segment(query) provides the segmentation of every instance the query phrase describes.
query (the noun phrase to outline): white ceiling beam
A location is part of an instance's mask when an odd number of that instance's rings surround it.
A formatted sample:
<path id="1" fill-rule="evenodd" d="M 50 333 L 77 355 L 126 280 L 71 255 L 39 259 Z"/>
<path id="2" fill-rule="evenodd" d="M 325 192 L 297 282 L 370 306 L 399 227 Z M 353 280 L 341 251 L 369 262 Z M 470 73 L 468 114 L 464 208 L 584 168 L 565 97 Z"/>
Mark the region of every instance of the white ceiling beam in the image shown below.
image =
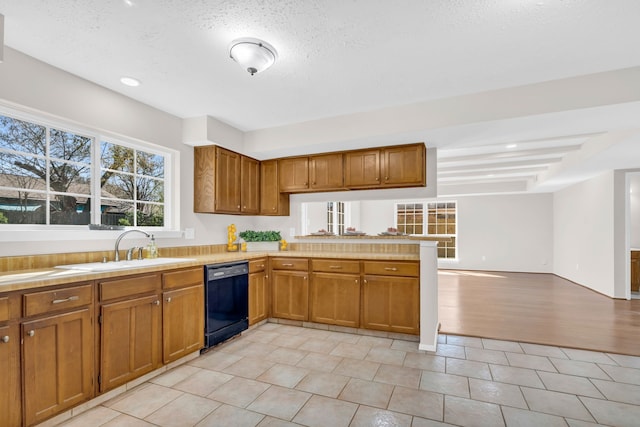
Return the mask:
<path id="1" fill-rule="evenodd" d="M 561 161 L 563 157 L 553 157 L 555 158 L 535 159 L 512 161 L 508 161 L 492 163 L 472 163 L 464 165 L 447 164 L 438 164 L 438 173 L 443 172 L 470 171 L 476 170 L 499 169 L 513 169 L 525 167 L 547 166 Z"/>
<path id="2" fill-rule="evenodd" d="M 440 150 L 438 153 L 438 160 L 439 164 L 443 164 L 457 162 L 472 161 L 506 159 L 522 158 L 555 154 L 565 155 L 571 152 L 580 150 L 581 145 L 570 145 L 572 146 L 555 147 L 535 149 L 506 151 L 491 153 L 451 157 L 447 157 L 446 150 Z"/>
<path id="3" fill-rule="evenodd" d="M 534 175 L 548 169 L 548 166 L 540 166 L 533 168 L 502 169 L 489 169 L 475 170 L 467 172 L 453 171 L 446 171 L 444 172 L 438 171 L 438 179 L 445 178 L 487 176 L 488 174 L 499 175 L 508 175 L 515 176 L 524 174 L 529 175 Z"/>

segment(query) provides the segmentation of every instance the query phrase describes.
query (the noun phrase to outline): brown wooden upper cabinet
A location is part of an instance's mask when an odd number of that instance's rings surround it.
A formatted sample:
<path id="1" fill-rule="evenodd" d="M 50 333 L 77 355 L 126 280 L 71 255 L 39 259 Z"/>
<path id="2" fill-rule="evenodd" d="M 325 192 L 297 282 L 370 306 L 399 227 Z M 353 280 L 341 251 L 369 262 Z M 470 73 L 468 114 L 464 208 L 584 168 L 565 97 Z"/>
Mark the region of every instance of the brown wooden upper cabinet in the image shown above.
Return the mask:
<path id="1" fill-rule="evenodd" d="M 413 144 L 387 147 L 372 149 L 351 151 L 344 154 L 344 186 L 350 189 L 361 189 L 393 187 L 426 186 L 426 149 L 423 143 Z"/>
<path id="2" fill-rule="evenodd" d="M 341 153 L 332 153 L 302 157 L 279 159 L 279 166 L 281 171 L 279 184 L 281 192 L 303 192 L 326 191 L 335 191 L 344 190 L 343 171 L 343 154 Z"/>
<path id="3" fill-rule="evenodd" d="M 194 148 L 194 212 L 204 213 L 251 214 L 258 214 L 260 206 L 259 192 L 260 186 L 260 165 L 259 161 L 223 148 L 218 146 L 200 146 Z"/>
<path id="4" fill-rule="evenodd" d="M 278 178 L 279 174 L 278 163 L 278 159 L 260 161 L 260 215 L 274 215 L 289 216 L 289 194 L 280 192 Z"/>
<path id="5" fill-rule="evenodd" d="M 278 160 L 278 169 L 279 191 L 287 193 L 292 192 L 304 192 L 309 190 L 309 161 L 308 157 L 294 157 L 292 158 L 284 158 Z"/>

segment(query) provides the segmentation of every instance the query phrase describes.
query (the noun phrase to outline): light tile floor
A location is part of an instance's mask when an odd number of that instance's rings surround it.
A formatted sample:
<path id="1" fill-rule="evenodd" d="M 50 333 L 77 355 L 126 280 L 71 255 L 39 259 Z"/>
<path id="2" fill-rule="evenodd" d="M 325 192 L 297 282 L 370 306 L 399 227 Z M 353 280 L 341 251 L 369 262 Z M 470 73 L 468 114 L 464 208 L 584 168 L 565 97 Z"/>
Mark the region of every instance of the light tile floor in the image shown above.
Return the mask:
<path id="1" fill-rule="evenodd" d="M 597 425 L 640 426 L 640 358 L 572 349 L 458 336 L 441 336 L 437 353 L 418 351 L 418 343 L 406 341 L 266 323 L 210 351 L 62 424 L 67 427 L 104 426 L 293 426 L 401 426 L 428 427 L 452 425 L 461 426 L 551 426 L 580 427 Z"/>

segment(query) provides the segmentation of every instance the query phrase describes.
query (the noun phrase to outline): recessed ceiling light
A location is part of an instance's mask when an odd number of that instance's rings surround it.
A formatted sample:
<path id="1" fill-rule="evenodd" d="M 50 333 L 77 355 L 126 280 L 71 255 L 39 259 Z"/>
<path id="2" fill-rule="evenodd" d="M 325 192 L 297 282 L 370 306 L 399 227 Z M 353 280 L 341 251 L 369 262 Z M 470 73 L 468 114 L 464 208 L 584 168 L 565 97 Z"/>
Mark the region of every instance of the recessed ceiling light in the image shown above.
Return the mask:
<path id="1" fill-rule="evenodd" d="M 123 0 L 124 5 L 128 7 L 132 7 L 136 5 L 135 4 L 133 0 Z"/>
<path id="2" fill-rule="evenodd" d="M 507 145 L 506 146 L 507 149 L 512 149 L 517 147 L 517 144 L 509 144 Z"/>
<path id="3" fill-rule="evenodd" d="M 130 77 L 122 77 L 120 80 L 121 83 L 128 86 L 132 87 L 136 87 L 140 85 L 140 81 L 134 78 Z"/>

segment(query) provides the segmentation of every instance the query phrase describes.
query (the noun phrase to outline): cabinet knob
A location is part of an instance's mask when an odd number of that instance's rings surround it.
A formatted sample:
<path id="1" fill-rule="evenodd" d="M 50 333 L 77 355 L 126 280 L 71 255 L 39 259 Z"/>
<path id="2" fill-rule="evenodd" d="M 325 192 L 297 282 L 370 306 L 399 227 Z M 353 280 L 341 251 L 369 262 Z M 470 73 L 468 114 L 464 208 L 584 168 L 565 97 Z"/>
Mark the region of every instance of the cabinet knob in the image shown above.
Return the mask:
<path id="1" fill-rule="evenodd" d="M 243 209 L 246 209 L 246 205 L 245 206 L 244 204 Z"/>
<path id="2" fill-rule="evenodd" d="M 239 210 L 241 206 L 239 205 L 237 205 L 237 207 Z"/>
<path id="3" fill-rule="evenodd" d="M 2 336 L 0 339 L 3 343 L 8 343 L 10 341 L 10 337 L 8 336 Z"/>
<path id="4" fill-rule="evenodd" d="M 173 298 L 170 297 L 166 298 L 167 303 L 170 303 L 172 299 Z"/>
<path id="5" fill-rule="evenodd" d="M 362 281 L 364 282 L 362 283 L 367 284 L 368 283 L 366 279 Z"/>
<path id="6" fill-rule="evenodd" d="M 387 176 L 385 176 L 385 181 L 388 181 L 389 179 L 389 177 Z"/>
<path id="7" fill-rule="evenodd" d="M 160 305 L 160 301 L 158 300 L 154 301 L 153 304 L 157 306 Z"/>
<path id="8" fill-rule="evenodd" d="M 380 180 L 380 178 L 378 177 L 376 177 L 376 181 L 379 182 Z"/>
<path id="9" fill-rule="evenodd" d="M 276 211 L 276 207 L 273 207 L 272 210 L 275 211 Z"/>
<path id="10" fill-rule="evenodd" d="M 35 335 L 35 331 L 33 330 L 31 330 L 27 332 L 27 334 L 29 337 L 33 337 Z"/>

